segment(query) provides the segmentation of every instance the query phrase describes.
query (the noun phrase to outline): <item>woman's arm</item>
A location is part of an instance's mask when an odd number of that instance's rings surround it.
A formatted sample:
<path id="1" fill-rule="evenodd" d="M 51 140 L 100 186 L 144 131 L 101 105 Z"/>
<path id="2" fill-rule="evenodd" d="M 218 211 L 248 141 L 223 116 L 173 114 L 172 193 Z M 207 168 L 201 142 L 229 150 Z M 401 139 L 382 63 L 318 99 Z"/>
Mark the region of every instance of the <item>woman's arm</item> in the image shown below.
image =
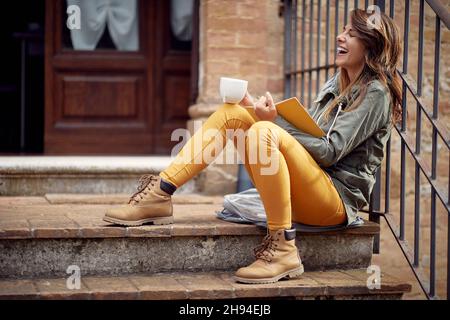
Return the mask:
<path id="1" fill-rule="evenodd" d="M 281 125 L 303 145 L 321 167 L 328 167 L 334 164 L 344 157 L 349 153 L 357 146 L 386 124 L 389 118 L 390 114 L 389 106 L 390 102 L 387 92 L 379 87 L 373 87 L 368 89 L 365 98 L 357 108 L 348 112 L 343 112 L 337 117 L 336 122 L 329 136 L 329 142 L 325 137 L 317 138 L 301 131 L 292 126 L 289 122 L 285 121 L 287 125 Z"/>

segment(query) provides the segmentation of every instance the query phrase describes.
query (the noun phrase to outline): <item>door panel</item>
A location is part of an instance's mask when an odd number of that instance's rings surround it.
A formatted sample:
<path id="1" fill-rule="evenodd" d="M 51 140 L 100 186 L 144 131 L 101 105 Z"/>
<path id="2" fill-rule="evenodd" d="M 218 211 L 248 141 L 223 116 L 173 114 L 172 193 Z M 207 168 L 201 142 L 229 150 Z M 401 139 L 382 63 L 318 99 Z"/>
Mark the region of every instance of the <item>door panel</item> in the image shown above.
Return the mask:
<path id="1" fill-rule="evenodd" d="M 139 106 L 138 97 L 142 90 L 143 77 L 139 75 L 131 76 L 113 75 L 111 76 L 99 75 L 62 75 L 62 99 L 61 103 L 63 112 L 62 119 L 77 117 L 81 118 L 85 116 L 94 120 L 101 117 L 118 118 L 124 117 L 129 118 L 137 118 Z"/>
<path id="2" fill-rule="evenodd" d="M 188 101 L 190 96 L 190 92 L 189 88 L 190 84 L 189 78 L 184 74 L 166 74 L 164 78 L 165 78 L 164 89 L 164 100 L 165 104 L 170 106 L 170 108 L 163 108 L 163 127 L 171 129 L 175 122 L 175 127 L 179 121 L 185 121 L 186 113 L 186 101 Z"/>
<path id="3" fill-rule="evenodd" d="M 165 153 L 178 143 L 178 141 L 171 141 L 170 136 L 174 129 L 186 127 L 186 121 L 189 117 L 188 112 L 189 103 L 191 99 L 191 43 L 177 40 L 172 32 L 170 24 L 169 15 L 162 14 L 157 16 L 157 25 L 161 26 L 157 35 L 157 43 L 159 44 L 156 51 L 156 60 L 160 62 L 156 64 L 156 90 L 154 116 L 158 120 L 155 124 L 155 153 Z M 158 9 L 161 12 L 170 12 L 170 1 L 160 1 Z M 194 7 L 194 11 L 198 10 L 197 3 Z M 193 38 L 197 34 L 193 32 Z"/>

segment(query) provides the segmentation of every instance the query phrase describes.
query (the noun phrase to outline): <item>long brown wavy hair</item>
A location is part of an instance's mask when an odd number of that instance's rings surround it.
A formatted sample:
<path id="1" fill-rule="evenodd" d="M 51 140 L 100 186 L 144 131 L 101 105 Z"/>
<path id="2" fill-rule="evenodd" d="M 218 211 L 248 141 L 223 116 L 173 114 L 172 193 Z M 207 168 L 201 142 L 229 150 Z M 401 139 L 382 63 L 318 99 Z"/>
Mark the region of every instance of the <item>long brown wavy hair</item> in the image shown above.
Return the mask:
<path id="1" fill-rule="evenodd" d="M 366 95 L 369 82 L 375 80 L 379 80 L 389 91 L 391 97 L 392 107 L 391 125 L 398 123 L 401 119 L 402 113 L 401 102 L 402 104 L 402 86 L 400 77 L 397 72 L 397 65 L 399 61 L 401 52 L 399 33 L 398 28 L 392 19 L 384 13 L 380 12 L 379 24 L 369 21 L 370 14 L 366 11 L 361 9 L 355 9 L 350 12 L 350 19 L 352 26 L 357 32 L 356 36 L 361 40 L 366 49 L 365 60 L 365 64 L 361 73 L 351 82 L 345 69 L 341 68 L 339 79 L 340 95 L 331 102 L 324 114 L 325 119 L 328 119 L 331 113 L 342 99 L 346 99 L 348 104 L 344 111 L 345 113 L 358 107 Z M 360 91 L 358 96 L 353 102 L 350 96 L 351 90 L 354 85 L 359 85 Z"/>

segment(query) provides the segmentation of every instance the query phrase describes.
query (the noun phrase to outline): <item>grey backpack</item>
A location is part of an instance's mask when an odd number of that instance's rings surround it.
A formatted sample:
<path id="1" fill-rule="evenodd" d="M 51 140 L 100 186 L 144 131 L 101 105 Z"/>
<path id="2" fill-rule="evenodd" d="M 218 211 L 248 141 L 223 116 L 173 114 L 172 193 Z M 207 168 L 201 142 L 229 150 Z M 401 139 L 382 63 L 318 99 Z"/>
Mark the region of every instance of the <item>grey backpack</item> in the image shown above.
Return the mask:
<path id="1" fill-rule="evenodd" d="M 237 193 L 224 195 L 223 209 L 216 212 L 218 218 L 231 222 L 253 224 L 263 227 L 267 227 L 265 210 L 259 194 L 256 188 L 250 188 L 250 189 Z M 338 230 L 360 226 L 364 223 L 363 219 L 358 216 L 354 223 L 347 225 L 328 226 L 324 227 L 320 226 L 311 226 L 299 223 L 293 223 L 293 225 L 298 231 L 307 232 L 314 232 Z"/>

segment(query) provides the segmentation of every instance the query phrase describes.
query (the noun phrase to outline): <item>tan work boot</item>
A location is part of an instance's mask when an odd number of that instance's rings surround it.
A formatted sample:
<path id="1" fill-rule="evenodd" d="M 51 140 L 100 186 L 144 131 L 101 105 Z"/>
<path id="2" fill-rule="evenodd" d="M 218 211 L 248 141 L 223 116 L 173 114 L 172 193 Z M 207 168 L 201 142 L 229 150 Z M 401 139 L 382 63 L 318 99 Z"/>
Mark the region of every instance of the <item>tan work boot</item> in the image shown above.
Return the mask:
<path id="1" fill-rule="evenodd" d="M 107 211 L 103 219 L 104 221 L 116 224 L 128 226 L 138 226 L 143 224 L 152 222 L 155 225 L 173 224 L 173 208 L 171 200 L 171 195 L 167 193 L 160 188 L 161 179 L 159 176 L 151 175 L 145 175 L 140 178 L 138 190 L 130 199 L 126 206 L 111 209 Z"/>
<path id="2" fill-rule="evenodd" d="M 301 261 L 295 242 L 295 229 L 281 229 L 274 231 L 270 231 L 263 241 L 261 245 L 254 249 L 257 260 L 247 267 L 240 268 L 236 273 L 234 278 L 237 282 L 258 284 L 265 283 L 273 283 L 285 277 L 294 278 L 298 277 L 305 271 Z"/>

